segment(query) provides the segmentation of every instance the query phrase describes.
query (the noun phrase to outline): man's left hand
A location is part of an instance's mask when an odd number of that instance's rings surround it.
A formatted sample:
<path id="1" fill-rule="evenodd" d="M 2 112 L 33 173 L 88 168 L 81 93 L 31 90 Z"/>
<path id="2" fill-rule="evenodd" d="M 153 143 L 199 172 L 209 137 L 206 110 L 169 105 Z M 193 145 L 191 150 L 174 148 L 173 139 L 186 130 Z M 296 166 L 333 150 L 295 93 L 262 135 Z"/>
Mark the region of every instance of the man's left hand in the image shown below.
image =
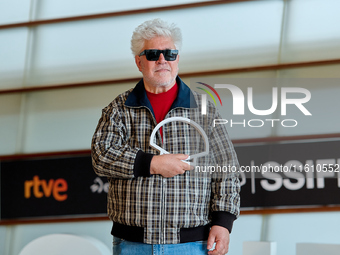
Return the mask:
<path id="1" fill-rule="evenodd" d="M 229 242 L 230 238 L 228 229 L 225 228 L 221 226 L 215 225 L 213 226 L 212 226 L 210 231 L 207 243 L 207 249 L 209 250 L 213 248 L 213 244 L 216 243 L 214 250 L 208 252 L 208 255 L 223 255 L 227 253 L 229 248 Z"/>

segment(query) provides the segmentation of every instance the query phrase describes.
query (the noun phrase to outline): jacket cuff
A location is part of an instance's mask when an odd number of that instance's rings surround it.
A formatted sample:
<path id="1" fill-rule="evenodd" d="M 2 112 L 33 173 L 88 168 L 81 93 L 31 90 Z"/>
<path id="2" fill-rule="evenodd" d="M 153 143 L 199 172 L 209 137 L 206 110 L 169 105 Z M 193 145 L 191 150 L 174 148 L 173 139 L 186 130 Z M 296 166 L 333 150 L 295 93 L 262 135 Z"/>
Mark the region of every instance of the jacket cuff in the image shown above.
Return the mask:
<path id="1" fill-rule="evenodd" d="M 234 220 L 236 220 L 236 216 L 228 212 L 222 211 L 214 211 L 216 212 L 212 212 L 212 219 L 211 224 L 212 226 L 215 225 L 221 226 L 226 228 L 230 231 L 228 232 L 231 233 L 233 225 Z"/>
<path id="2" fill-rule="evenodd" d="M 134 164 L 134 170 L 133 168 L 134 175 L 136 178 L 139 177 L 150 177 L 150 166 L 152 158 L 155 155 L 148 153 L 146 153 L 141 150 L 140 149 L 137 153 Z"/>

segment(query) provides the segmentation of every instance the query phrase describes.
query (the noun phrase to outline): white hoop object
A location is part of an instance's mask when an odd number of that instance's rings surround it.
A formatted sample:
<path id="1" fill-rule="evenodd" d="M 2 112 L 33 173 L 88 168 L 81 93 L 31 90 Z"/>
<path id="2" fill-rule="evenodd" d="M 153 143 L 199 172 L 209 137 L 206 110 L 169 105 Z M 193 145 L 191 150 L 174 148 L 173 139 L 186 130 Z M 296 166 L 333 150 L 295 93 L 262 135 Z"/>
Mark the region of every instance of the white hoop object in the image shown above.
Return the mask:
<path id="1" fill-rule="evenodd" d="M 197 158 L 205 156 L 209 154 L 209 143 L 208 138 L 204 130 L 195 122 L 187 118 L 181 117 L 173 117 L 165 119 L 164 120 L 157 124 L 155 128 L 154 128 L 150 137 L 150 146 L 159 151 L 160 151 L 160 155 L 165 154 L 170 154 L 170 153 L 154 143 L 154 138 L 157 131 L 164 125 L 170 122 L 181 121 L 179 122 L 184 122 L 188 124 L 193 126 L 200 134 L 204 139 L 205 151 L 200 153 L 189 156 L 186 160 L 182 160 L 185 162 L 189 164 L 190 164 L 189 160 L 193 159 L 195 164 Z"/>
<path id="2" fill-rule="evenodd" d="M 24 247 L 18 255 L 47 255 L 45 254 L 54 255 L 72 255 L 76 254 L 89 255 L 108 255 L 112 254 L 109 248 L 103 243 L 97 239 L 89 236 L 82 236 L 67 234 L 48 234 L 50 235 L 45 235 L 33 240 Z"/>

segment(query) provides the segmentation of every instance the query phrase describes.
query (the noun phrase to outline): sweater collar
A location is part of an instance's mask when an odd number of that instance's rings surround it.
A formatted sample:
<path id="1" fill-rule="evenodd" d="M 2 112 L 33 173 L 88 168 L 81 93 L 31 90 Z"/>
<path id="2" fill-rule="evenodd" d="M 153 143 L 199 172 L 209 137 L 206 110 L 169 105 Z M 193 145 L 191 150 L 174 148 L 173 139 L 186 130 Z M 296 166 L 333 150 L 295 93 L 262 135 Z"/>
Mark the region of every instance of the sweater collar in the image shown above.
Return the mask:
<path id="1" fill-rule="evenodd" d="M 175 100 L 172 105 L 170 110 L 178 107 L 185 108 L 197 108 L 197 104 L 196 102 L 193 94 L 189 87 L 177 76 L 176 81 L 178 85 L 178 94 Z M 150 102 L 147 97 L 146 92 L 144 85 L 143 79 L 141 79 L 137 84 L 135 87 L 128 96 L 128 97 L 125 102 L 126 107 L 127 106 L 134 107 L 146 107 L 150 109 L 152 109 L 151 103 Z"/>

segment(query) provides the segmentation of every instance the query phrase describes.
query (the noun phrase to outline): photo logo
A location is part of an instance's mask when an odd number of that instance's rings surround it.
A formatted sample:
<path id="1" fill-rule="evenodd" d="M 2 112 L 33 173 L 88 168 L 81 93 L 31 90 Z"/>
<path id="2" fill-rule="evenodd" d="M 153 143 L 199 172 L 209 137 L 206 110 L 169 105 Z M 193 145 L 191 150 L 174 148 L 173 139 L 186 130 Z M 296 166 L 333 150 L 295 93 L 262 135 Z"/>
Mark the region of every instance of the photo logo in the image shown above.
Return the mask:
<path id="1" fill-rule="evenodd" d="M 202 114 L 206 115 L 207 98 L 206 94 L 202 94 Z M 222 107 L 222 101 L 219 95 L 215 89 L 211 86 L 205 83 L 200 82 L 196 82 L 198 83 L 205 86 L 215 93 L 215 94 L 218 98 L 221 105 Z M 197 88 L 204 91 L 205 92 L 211 97 L 216 107 L 216 101 L 214 97 L 210 91 L 204 88 L 199 87 L 195 87 Z"/>
<path id="2" fill-rule="evenodd" d="M 237 86 L 230 84 L 215 84 L 214 87 L 206 83 L 200 82 L 195 82 L 204 86 L 207 88 L 197 87 L 197 88 L 204 91 L 206 94 L 202 94 L 201 103 L 201 111 L 203 115 L 207 115 L 207 93 L 212 99 L 216 107 L 217 105 L 216 101 L 213 95 L 208 89 L 210 89 L 218 98 L 222 107 L 222 101 L 220 96 L 215 89 L 227 89 L 231 92 L 233 107 L 233 115 L 245 115 L 245 100 L 247 103 L 248 110 L 253 114 L 259 116 L 264 116 L 273 114 L 280 105 L 281 113 L 280 111 L 281 116 L 287 116 L 287 105 L 293 105 L 299 109 L 305 116 L 310 116 L 312 115 L 307 109 L 304 104 L 310 101 L 311 97 L 310 91 L 304 88 L 292 87 L 281 87 L 280 90 L 276 87 L 272 88 L 271 102 L 272 102 L 270 109 L 255 109 L 253 101 L 253 87 L 247 87 L 247 95 L 245 96 L 242 90 Z M 260 119 L 252 119 L 247 122 L 249 127 L 262 127 L 266 121 L 271 123 L 273 128 L 275 122 L 280 121 L 283 127 L 295 127 L 299 123 L 294 119 L 286 119 L 281 121 L 280 119 L 266 119 L 265 121 Z M 216 119 L 213 124 L 225 124 L 230 122 L 232 127 L 233 120 Z M 237 124 L 242 124 L 245 128 L 246 124 L 246 119 L 242 122 L 237 122 Z M 296 98 L 290 98 L 289 95 L 294 95 Z M 292 125 L 284 124 L 288 122 L 293 123 Z M 281 96 L 279 97 L 279 91 Z"/>

